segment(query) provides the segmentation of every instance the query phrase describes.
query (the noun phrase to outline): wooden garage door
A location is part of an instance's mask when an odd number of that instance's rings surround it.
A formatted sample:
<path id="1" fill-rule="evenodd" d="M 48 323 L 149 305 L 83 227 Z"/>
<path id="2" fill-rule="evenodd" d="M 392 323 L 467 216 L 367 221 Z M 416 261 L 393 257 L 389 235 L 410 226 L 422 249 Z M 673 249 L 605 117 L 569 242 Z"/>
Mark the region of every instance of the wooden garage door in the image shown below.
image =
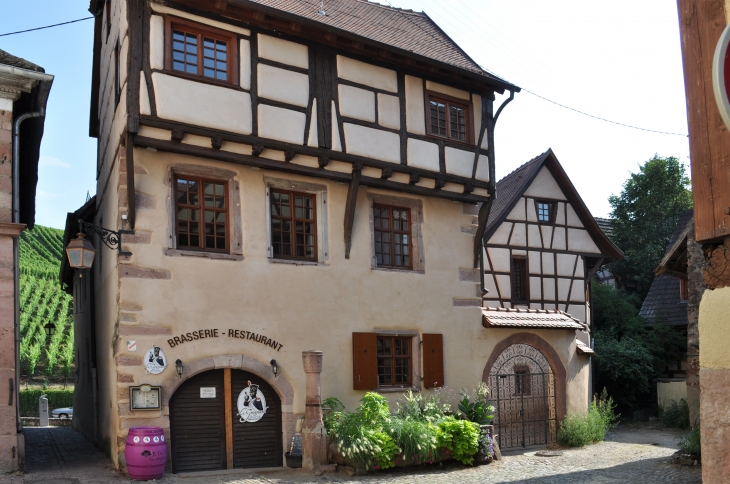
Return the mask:
<path id="1" fill-rule="evenodd" d="M 259 377 L 250 373 L 239 370 L 231 370 L 232 385 L 233 429 L 233 459 L 235 468 L 277 467 L 282 465 L 282 434 L 281 405 L 279 397 L 269 385 Z M 249 382 L 254 385 L 258 385 L 257 391 L 262 393 L 265 398 L 267 407 L 266 412 L 260 420 L 254 422 L 246 421 L 242 422 L 237 403 L 240 393 L 249 386 Z"/>
<path id="2" fill-rule="evenodd" d="M 192 377 L 183 383 L 175 392 L 170 401 L 171 443 L 173 473 L 188 471 L 226 469 L 224 402 L 224 370 L 211 370 Z M 215 398 L 201 398 L 201 387 L 215 388 Z"/>

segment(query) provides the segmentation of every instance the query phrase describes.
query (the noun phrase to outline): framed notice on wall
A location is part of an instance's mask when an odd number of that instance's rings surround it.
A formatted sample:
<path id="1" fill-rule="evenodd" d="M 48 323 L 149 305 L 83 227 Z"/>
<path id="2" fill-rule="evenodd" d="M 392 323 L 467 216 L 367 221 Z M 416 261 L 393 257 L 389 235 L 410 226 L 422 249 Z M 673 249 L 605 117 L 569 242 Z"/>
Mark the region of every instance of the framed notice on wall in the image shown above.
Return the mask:
<path id="1" fill-rule="evenodd" d="M 159 410 L 161 407 L 161 387 L 143 384 L 139 386 L 129 386 L 129 392 L 130 406 L 131 410 Z"/>

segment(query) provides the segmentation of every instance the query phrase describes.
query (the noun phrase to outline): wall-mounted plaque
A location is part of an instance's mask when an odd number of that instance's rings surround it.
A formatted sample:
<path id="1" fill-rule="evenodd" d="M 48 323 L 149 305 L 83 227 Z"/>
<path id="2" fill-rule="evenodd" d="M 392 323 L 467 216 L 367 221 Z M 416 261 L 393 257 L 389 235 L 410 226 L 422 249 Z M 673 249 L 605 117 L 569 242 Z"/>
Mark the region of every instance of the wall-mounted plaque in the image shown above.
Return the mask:
<path id="1" fill-rule="evenodd" d="M 216 387 L 200 387 L 200 398 L 216 398 Z"/>
<path id="2" fill-rule="evenodd" d="M 138 386 L 129 386 L 130 398 L 130 406 L 131 410 L 159 410 L 161 407 L 161 387 L 157 386 L 153 386 L 146 384 Z"/>

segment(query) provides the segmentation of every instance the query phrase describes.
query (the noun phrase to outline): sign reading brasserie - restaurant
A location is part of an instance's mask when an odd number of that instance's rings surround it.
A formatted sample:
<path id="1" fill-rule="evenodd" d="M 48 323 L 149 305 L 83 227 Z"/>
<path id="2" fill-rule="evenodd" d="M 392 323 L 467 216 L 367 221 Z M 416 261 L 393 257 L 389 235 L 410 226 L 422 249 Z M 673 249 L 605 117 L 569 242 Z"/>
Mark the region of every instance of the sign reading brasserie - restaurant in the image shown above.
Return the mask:
<path id="1" fill-rule="evenodd" d="M 225 330 L 220 330 L 216 329 L 203 329 L 185 333 L 167 340 L 171 348 L 189 342 L 201 339 L 226 337 L 226 332 Z M 228 329 L 227 333 L 227 337 L 246 340 L 252 340 L 256 342 L 274 348 L 279 352 L 283 345 L 265 335 L 243 330 Z"/>

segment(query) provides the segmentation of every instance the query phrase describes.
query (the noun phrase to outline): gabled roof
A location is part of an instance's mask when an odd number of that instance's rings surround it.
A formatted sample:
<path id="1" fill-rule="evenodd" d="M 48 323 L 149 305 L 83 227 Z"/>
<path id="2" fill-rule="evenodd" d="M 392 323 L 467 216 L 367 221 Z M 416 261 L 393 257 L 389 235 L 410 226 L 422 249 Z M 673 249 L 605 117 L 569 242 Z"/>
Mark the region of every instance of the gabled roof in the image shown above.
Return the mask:
<path id="1" fill-rule="evenodd" d="M 608 237 L 612 239 L 613 235 L 613 219 L 608 218 L 595 217 L 596 222 L 601 229 Z"/>
<path id="2" fill-rule="evenodd" d="M 655 275 L 659 276 L 663 274 L 686 278 L 688 262 L 687 257 L 687 245 L 688 235 L 694 224 L 693 209 L 688 209 L 681 213 L 675 230 L 669 242 L 664 256 L 655 270 Z"/>
<path id="3" fill-rule="evenodd" d="M 396 8 L 365 0 L 325 0 L 322 7 L 326 15 L 317 14 L 320 9 L 320 0 L 231 0 L 236 3 L 254 8 L 258 5 L 275 15 L 272 9 L 314 22 L 325 28 L 336 29 L 410 53 L 440 62 L 476 74 L 513 90 L 520 91 L 517 87 L 483 69 L 448 36 L 438 26 L 426 13 Z"/>
<path id="4" fill-rule="evenodd" d="M 667 275 L 661 275 L 654 278 L 648 293 L 642 305 L 639 315 L 650 321 L 654 321 L 658 319 L 662 319 L 672 325 L 687 325 L 687 302 L 680 302 L 680 280 L 675 277 Z"/>
<path id="5" fill-rule="evenodd" d="M 45 70 L 41 67 L 22 58 L 18 57 L 12 55 L 7 52 L 0 49 L 0 64 L 2 64 L 25 69 L 38 72 L 45 72 Z"/>
<path id="6" fill-rule="evenodd" d="M 602 253 L 606 263 L 624 258 L 623 253 L 606 235 L 590 212 L 551 149 L 529 161 L 498 181 L 496 185 L 495 196 L 485 234 L 486 241 L 500 225 L 531 184 L 543 167 L 547 167 L 585 227 Z"/>

